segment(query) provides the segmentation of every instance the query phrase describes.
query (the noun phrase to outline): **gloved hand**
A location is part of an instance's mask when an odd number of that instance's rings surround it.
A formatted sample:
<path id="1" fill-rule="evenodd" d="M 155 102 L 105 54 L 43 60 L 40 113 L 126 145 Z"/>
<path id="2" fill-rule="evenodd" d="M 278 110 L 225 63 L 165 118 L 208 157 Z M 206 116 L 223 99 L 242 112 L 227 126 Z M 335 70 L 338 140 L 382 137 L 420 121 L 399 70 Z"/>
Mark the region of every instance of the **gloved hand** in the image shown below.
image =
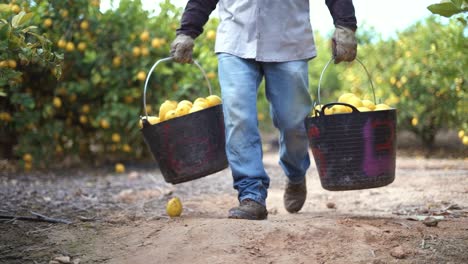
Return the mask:
<path id="1" fill-rule="evenodd" d="M 357 41 L 355 36 L 355 32 L 351 29 L 338 25 L 335 29 L 332 39 L 332 47 L 333 51 L 334 63 L 337 64 L 342 61 L 346 61 L 348 62 L 352 61 L 356 58 L 357 48 Z"/>
<path id="2" fill-rule="evenodd" d="M 194 44 L 194 39 L 191 37 L 186 35 L 180 34 L 175 39 L 171 44 L 171 51 L 170 51 L 172 58 L 173 56 L 174 61 L 181 63 L 192 63 L 193 61 L 192 56 Z"/>

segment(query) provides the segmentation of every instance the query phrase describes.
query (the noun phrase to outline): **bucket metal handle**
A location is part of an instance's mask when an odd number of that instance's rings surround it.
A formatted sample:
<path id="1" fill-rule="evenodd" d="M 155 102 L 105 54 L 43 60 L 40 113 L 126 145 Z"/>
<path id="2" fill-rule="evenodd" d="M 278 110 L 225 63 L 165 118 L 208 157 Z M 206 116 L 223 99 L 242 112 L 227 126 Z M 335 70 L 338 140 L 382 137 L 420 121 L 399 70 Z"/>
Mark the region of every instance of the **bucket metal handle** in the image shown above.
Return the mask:
<path id="1" fill-rule="evenodd" d="M 167 57 L 156 61 L 149 71 L 145 81 L 144 88 L 143 99 L 143 103 L 145 114 L 145 115 L 148 119 L 148 115 L 146 105 L 146 94 L 147 88 L 149 81 L 151 75 L 157 66 L 162 62 L 169 61 L 173 59 L 173 57 Z M 212 95 L 212 88 L 206 73 L 199 63 L 195 60 L 193 62 L 201 71 L 207 83 L 208 88 L 209 90 L 209 94 Z"/>
<path id="2" fill-rule="evenodd" d="M 365 66 L 360 59 L 356 58 L 356 62 L 357 60 L 359 63 L 364 69 L 368 77 L 372 90 L 374 102 L 376 105 L 376 99 L 374 86 L 372 81 L 371 76 L 369 72 Z M 318 103 L 320 106 L 321 102 L 320 95 L 321 83 L 324 73 L 328 67 L 330 63 L 334 60 L 334 57 L 332 57 L 327 63 L 321 73 L 318 86 Z"/>

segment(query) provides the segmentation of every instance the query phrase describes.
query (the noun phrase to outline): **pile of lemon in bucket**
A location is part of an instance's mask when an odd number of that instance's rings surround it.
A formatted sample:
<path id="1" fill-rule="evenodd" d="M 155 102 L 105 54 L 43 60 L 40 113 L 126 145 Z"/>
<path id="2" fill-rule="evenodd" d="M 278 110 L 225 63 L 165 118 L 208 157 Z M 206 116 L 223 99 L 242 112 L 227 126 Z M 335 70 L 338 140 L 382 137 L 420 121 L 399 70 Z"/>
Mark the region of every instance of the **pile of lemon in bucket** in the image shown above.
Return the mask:
<path id="1" fill-rule="evenodd" d="M 205 109 L 211 107 L 218 105 L 222 103 L 222 101 L 220 97 L 216 95 L 210 95 L 206 97 L 201 97 L 197 98 L 192 102 L 188 100 L 183 100 L 179 102 L 172 100 L 166 100 L 160 105 L 159 112 L 159 116 L 144 116 L 140 119 L 139 123 L 139 127 L 142 128 L 143 126 L 142 120 L 147 118 L 148 122 L 152 125 L 175 118 L 182 116 Z"/>
<path id="2" fill-rule="evenodd" d="M 393 108 L 383 103 L 375 105 L 371 100 L 363 99 L 363 100 L 356 95 L 349 92 L 347 92 L 339 96 L 337 103 L 345 103 L 353 106 L 360 112 L 378 111 L 383 110 L 388 110 Z M 327 107 L 325 110 L 325 115 L 340 114 L 350 113 L 353 111 L 350 107 L 343 105 L 334 105 L 331 107 Z M 314 110 L 309 114 L 313 117 L 315 116 L 316 110 L 319 111 L 322 109 L 323 105 L 321 104 L 315 106 Z"/>

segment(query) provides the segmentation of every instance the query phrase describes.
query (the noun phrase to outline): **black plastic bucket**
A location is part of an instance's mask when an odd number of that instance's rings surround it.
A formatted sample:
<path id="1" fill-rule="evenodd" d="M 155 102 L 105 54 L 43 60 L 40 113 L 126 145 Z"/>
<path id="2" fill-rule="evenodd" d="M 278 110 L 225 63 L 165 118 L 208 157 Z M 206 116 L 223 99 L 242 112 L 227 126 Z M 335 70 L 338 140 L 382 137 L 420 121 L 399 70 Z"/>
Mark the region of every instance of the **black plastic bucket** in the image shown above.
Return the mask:
<path id="1" fill-rule="evenodd" d="M 174 184 L 190 181 L 215 173 L 228 167 L 228 164 L 225 151 L 225 145 L 224 122 L 222 105 L 218 105 L 196 112 L 192 113 L 156 124 L 152 125 L 145 119 L 143 119 L 143 127 L 141 130 L 145 141 L 158 164 L 166 182 Z M 166 58 L 155 63 L 151 69 L 146 79 L 143 102 L 146 115 L 146 89 L 149 78 L 155 67 L 162 61 L 170 60 L 172 58 Z M 211 87 L 203 70 L 197 62 L 193 62 L 200 68 L 208 83 L 209 90 L 211 95 Z"/>
<path id="2" fill-rule="evenodd" d="M 395 178 L 396 154 L 396 126 L 397 118 L 395 109 L 367 112 L 360 112 L 352 105 L 340 103 L 331 103 L 323 106 L 321 110 L 316 110 L 316 116 L 305 118 L 305 124 L 309 140 L 309 145 L 314 157 L 321 183 L 323 188 L 332 191 L 365 189 L 385 186 L 393 182 Z M 352 113 L 325 115 L 325 109 L 334 105 L 344 105 L 352 108 Z M 370 76 L 363 64 L 358 60 L 367 72 L 370 81 Z M 319 83 L 319 94 L 320 92 L 320 81 Z M 372 90 L 373 85 L 371 81 Z"/>

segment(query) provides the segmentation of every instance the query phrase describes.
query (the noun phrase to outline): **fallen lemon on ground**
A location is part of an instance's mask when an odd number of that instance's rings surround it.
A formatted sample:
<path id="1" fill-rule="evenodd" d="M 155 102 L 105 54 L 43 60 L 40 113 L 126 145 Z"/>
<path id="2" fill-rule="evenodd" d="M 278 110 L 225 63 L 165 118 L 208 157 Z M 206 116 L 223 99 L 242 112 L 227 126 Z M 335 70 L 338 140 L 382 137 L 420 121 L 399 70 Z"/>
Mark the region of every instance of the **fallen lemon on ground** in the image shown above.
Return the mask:
<path id="1" fill-rule="evenodd" d="M 173 217 L 179 217 L 181 214 L 183 210 L 183 207 L 181 202 L 179 198 L 177 197 L 173 197 L 173 198 L 169 200 L 166 206 L 166 211 L 168 215 L 172 218 Z"/>
<path id="2" fill-rule="evenodd" d="M 115 172 L 118 173 L 124 173 L 125 171 L 125 166 L 121 163 L 117 163 L 115 166 Z"/>

